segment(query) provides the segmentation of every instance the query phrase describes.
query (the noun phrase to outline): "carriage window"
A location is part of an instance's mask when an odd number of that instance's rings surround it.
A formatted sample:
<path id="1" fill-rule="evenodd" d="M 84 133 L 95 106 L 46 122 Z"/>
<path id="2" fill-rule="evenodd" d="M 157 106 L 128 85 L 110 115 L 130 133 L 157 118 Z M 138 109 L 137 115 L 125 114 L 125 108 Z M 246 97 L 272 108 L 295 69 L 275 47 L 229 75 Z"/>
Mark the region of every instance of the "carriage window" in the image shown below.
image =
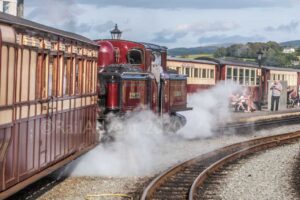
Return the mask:
<path id="1" fill-rule="evenodd" d="M 91 75 L 90 77 L 91 72 L 90 61 L 86 61 L 86 69 L 85 76 L 86 74 L 85 79 L 86 83 L 85 85 L 85 89 L 86 93 L 89 93 L 90 91 Z"/>
<path id="2" fill-rule="evenodd" d="M 58 96 L 62 96 L 63 92 L 63 76 L 64 64 L 64 60 L 62 56 L 59 56 L 58 65 L 58 78 L 57 76 L 58 84 Z"/>
<path id="3" fill-rule="evenodd" d="M 232 68 L 231 67 L 227 67 L 227 79 L 230 80 L 232 79 Z"/>
<path id="4" fill-rule="evenodd" d="M 29 74 L 30 72 L 29 82 L 30 80 L 29 87 L 29 99 L 30 101 L 35 100 L 36 96 L 36 74 L 37 58 L 37 52 L 33 51 L 31 51 L 30 62 L 30 67 Z"/>
<path id="5" fill-rule="evenodd" d="M 79 60 L 76 60 L 75 69 L 75 94 L 79 94 L 80 92 L 79 76 Z"/>
<path id="6" fill-rule="evenodd" d="M 51 57 L 49 67 L 49 86 L 49 88 L 51 83 L 51 87 L 52 93 L 51 91 L 51 96 L 60 96 L 61 92 L 61 78 L 59 77 L 62 77 L 62 69 L 61 69 L 59 60 L 57 56 L 53 56 L 55 57 Z M 49 95 L 50 97 L 50 93 L 49 91 Z M 50 91 L 50 88 L 49 89 Z"/>
<path id="7" fill-rule="evenodd" d="M 185 70 L 185 74 L 188 76 L 186 77 L 190 77 L 190 68 L 186 67 Z"/>
<path id="8" fill-rule="evenodd" d="M 179 75 L 180 73 L 180 68 L 182 67 L 176 67 L 176 70 Z"/>
<path id="9" fill-rule="evenodd" d="M 198 77 L 198 68 L 195 68 L 194 71 L 194 77 Z"/>
<path id="10" fill-rule="evenodd" d="M 87 67 L 87 61 L 85 60 L 82 61 L 83 65 L 82 69 L 81 84 L 82 84 L 81 87 L 81 94 L 85 94 L 86 92 L 86 83 Z"/>
<path id="11" fill-rule="evenodd" d="M 255 85 L 255 70 L 251 70 L 250 81 L 251 81 L 251 85 Z"/>
<path id="12" fill-rule="evenodd" d="M 24 49 L 23 51 L 22 60 L 22 64 L 21 77 L 22 75 L 21 84 L 21 101 L 27 101 L 28 99 L 28 90 L 29 84 L 28 86 L 29 80 L 28 81 L 29 69 L 29 51 L 28 49 Z"/>
<path id="13" fill-rule="evenodd" d="M 6 88 L 7 84 L 7 66 L 8 48 L 6 46 L 2 46 L 1 59 L 0 77 L 0 104 L 1 106 L 6 105 L 7 92 Z"/>
<path id="14" fill-rule="evenodd" d="M 206 69 L 202 69 L 202 78 L 206 78 Z"/>
<path id="15" fill-rule="evenodd" d="M 212 78 L 213 80 L 214 76 L 214 70 L 212 68 L 210 71 L 210 78 Z"/>
<path id="16" fill-rule="evenodd" d="M 38 57 L 37 69 L 36 82 L 36 99 L 42 99 L 47 98 L 47 73 L 48 69 L 47 64 L 48 56 L 43 54 L 39 54 Z"/>
<path id="17" fill-rule="evenodd" d="M 243 85 L 244 83 L 244 69 L 239 69 L 239 84 Z"/>
<path id="18" fill-rule="evenodd" d="M 82 59 L 78 59 L 76 65 L 75 86 L 76 84 L 76 94 L 81 94 L 83 90 L 82 87 L 83 89 L 83 76 L 84 71 L 83 67 L 84 69 L 83 61 Z"/>
<path id="19" fill-rule="evenodd" d="M 277 75 L 277 80 L 280 80 L 280 74 Z"/>
<path id="20" fill-rule="evenodd" d="M 233 68 L 233 80 L 236 81 L 237 81 L 238 73 L 238 69 L 237 68 Z"/>
<path id="21" fill-rule="evenodd" d="M 76 78 L 76 62 L 75 58 L 72 58 L 72 62 L 71 63 L 72 67 L 71 80 L 72 81 L 71 86 L 71 94 L 74 95 L 76 90 L 76 84 L 75 86 Z"/>
<path id="22" fill-rule="evenodd" d="M 49 59 L 49 69 L 48 84 L 48 95 L 49 97 L 52 96 L 53 88 L 52 89 L 53 85 L 53 71 L 54 59 L 55 58 L 51 57 Z"/>
<path id="23" fill-rule="evenodd" d="M 245 69 L 245 85 L 249 85 L 249 69 Z"/>
<path id="24" fill-rule="evenodd" d="M 96 79 L 97 81 L 96 77 L 97 71 L 95 63 L 95 61 L 91 61 L 91 66 L 92 74 L 91 72 L 92 79 L 90 91 L 92 93 L 96 92 Z"/>
<path id="25" fill-rule="evenodd" d="M 63 81 L 64 81 L 63 86 L 63 95 L 71 95 L 72 91 L 72 62 L 71 57 L 70 59 L 69 57 L 64 59 L 64 67 L 63 78 L 64 76 Z"/>
<path id="26" fill-rule="evenodd" d="M 128 62 L 131 64 L 142 64 L 142 52 L 140 50 L 134 49 L 132 51 L 131 49 L 128 53 Z"/>
<path id="27" fill-rule="evenodd" d="M 57 85 L 58 76 L 57 78 L 58 74 L 58 68 L 57 57 L 53 57 L 52 64 L 51 69 L 52 67 L 51 78 L 52 85 L 51 88 L 52 90 L 51 95 L 53 96 L 57 96 L 58 92 L 57 94 L 58 83 Z"/>

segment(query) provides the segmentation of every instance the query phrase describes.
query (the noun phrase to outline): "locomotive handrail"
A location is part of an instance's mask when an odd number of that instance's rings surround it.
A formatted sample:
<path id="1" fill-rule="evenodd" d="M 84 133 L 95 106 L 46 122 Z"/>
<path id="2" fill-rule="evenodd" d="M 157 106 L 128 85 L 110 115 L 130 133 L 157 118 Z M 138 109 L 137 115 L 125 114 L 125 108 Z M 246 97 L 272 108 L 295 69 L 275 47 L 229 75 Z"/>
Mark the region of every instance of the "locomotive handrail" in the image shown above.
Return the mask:
<path id="1" fill-rule="evenodd" d="M 142 75 L 149 76 L 149 73 L 141 72 L 124 72 L 120 75 L 124 76 L 122 75 Z"/>

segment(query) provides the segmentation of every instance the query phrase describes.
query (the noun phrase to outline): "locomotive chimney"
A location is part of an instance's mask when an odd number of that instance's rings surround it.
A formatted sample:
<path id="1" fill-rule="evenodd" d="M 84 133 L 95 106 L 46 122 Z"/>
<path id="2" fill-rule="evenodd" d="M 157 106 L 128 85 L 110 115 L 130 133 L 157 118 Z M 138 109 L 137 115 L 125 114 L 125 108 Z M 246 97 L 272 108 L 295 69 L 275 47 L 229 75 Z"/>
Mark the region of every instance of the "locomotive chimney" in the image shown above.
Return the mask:
<path id="1" fill-rule="evenodd" d="M 18 0 L 17 3 L 17 16 L 20 17 L 24 17 L 24 0 Z"/>

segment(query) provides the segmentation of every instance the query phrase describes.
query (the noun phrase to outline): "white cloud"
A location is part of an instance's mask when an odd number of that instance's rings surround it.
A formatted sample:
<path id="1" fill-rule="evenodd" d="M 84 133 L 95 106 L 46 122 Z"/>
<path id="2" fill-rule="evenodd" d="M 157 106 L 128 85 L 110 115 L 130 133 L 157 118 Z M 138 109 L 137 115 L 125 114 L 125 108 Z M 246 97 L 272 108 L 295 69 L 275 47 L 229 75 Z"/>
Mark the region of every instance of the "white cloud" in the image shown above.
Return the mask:
<path id="1" fill-rule="evenodd" d="M 288 7 L 280 6 L 279 1 L 271 0 L 262 0 L 266 4 L 271 6 L 260 6 L 260 8 L 248 8 L 244 6 L 240 9 L 221 8 L 221 6 L 208 9 L 203 8 L 199 11 L 198 4 L 191 0 L 184 2 L 194 8 L 181 7 L 177 6 L 176 9 L 167 9 L 162 5 L 160 8 L 158 1 L 148 1 L 157 5 L 157 9 L 153 7 L 144 8 L 136 6 L 129 7 L 129 1 L 122 1 L 124 6 L 112 6 L 112 1 L 107 2 L 104 6 L 100 6 L 107 1 L 54 0 L 35 0 L 25 5 L 25 14 L 26 18 L 48 25 L 82 34 L 92 39 L 109 38 L 110 36 L 109 30 L 113 29 L 113 24 L 118 23 L 119 28 L 123 31 L 123 38 L 136 41 L 153 42 L 170 47 L 185 47 L 198 46 L 204 43 L 199 43 L 199 38 L 208 38 L 221 35 L 232 36 L 242 36 L 252 38 L 257 36 L 261 39 L 280 41 L 300 39 L 300 29 L 289 32 L 278 31 L 272 35 L 265 27 L 281 28 L 279 26 L 288 22 L 295 21 L 300 18 L 300 4 L 292 3 L 296 0 L 289 0 L 287 5 L 293 4 L 295 7 Z M 231 39 L 224 37 L 223 43 L 227 43 L 226 39 Z"/>

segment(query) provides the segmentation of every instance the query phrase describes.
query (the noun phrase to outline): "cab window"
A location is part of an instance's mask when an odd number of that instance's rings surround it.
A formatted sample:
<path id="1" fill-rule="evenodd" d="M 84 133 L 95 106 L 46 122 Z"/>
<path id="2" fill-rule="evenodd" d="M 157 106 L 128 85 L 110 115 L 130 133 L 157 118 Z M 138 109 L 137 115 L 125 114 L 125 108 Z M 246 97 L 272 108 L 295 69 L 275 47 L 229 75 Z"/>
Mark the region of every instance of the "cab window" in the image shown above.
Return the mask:
<path id="1" fill-rule="evenodd" d="M 131 64 L 142 64 L 142 51 L 137 49 L 133 49 L 129 51 L 128 54 L 128 62 Z"/>

